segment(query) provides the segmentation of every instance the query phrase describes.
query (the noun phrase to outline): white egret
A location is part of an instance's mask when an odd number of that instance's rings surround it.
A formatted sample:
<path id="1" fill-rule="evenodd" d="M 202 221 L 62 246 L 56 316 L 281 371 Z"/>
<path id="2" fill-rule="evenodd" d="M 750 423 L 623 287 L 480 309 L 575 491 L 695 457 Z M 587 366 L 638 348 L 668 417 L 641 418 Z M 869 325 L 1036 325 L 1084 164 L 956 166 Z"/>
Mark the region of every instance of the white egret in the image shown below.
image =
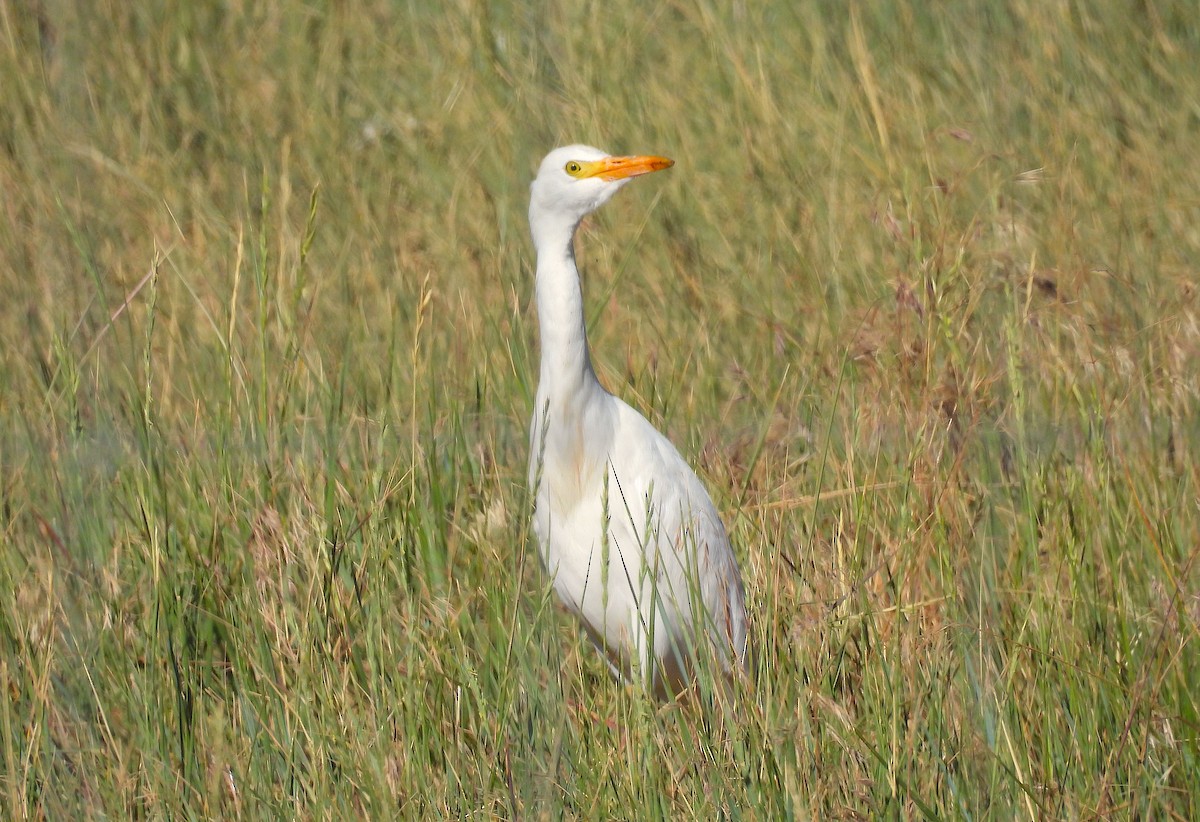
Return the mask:
<path id="1" fill-rule="evenodd" d="M 698 652 L 707 645 L 726 675 L 745 664 L 747 625 L 742 578 L 719 514 L 699 479 L 673 445 L 640 414 L 599 384 L 589 357 L 580 280 L 574 257 L 574 234 L 582 218 L 605 203 L 633 177 L 672 167 L 673 160 L 652 156 L 614 157 L 596 148 L 576 145 L 555 149 L 544 160 L 531 187 L 529 219 L 537 255 L 536 290 L 541 352 L 539 383 L 531 427 L 530 485 L 535 499 L 533 526 L 544 564 L 562 601 L 579 616 L 591 638 L 606 654 L 615 671 L 637 677 L 661 693 L 680 690 L 689 681 Z"/>

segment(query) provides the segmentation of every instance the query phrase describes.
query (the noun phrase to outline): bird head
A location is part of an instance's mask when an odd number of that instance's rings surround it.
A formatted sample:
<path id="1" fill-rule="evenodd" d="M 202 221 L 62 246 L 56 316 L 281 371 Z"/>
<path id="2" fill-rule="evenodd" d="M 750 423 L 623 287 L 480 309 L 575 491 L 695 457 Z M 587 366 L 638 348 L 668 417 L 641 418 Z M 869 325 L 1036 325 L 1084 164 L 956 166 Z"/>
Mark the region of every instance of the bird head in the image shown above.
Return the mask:
<path id="1" fill-rule="evenodd" d="M 614 156 L 593 147 L 582 145 L 573 145 L 555 149 L 546 156 L 531 187 L 530 218 L 535 227 L 541 221 L 566 221 L 573 227 L 587 214 L 601 206 L 632 178 L 671 167 L 675 161 L 658 156 Z"/>

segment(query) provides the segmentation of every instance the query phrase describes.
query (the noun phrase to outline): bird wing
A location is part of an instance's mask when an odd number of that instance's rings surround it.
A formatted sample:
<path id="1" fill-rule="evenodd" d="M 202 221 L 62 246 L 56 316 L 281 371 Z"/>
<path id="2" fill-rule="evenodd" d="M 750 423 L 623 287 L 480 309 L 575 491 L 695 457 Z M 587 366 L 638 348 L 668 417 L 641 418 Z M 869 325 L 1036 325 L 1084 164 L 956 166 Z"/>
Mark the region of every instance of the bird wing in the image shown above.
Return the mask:
<path id="1" fill-rule="evenodd" d="M 618 400 L 619 408 L 610 454 L 609 527 L 610 541 L 622 556 L 629 556 L 631 549 L 640 549 L 642 593 L 649 581 L 660 606 L 654 610 L 663 620 L 668 636 L 655 639 L 655 644 L 689 645 L 697 634 L 709 636 L 724 659 L 731 649 L 739 661 L 743 657 L 746 639 L 744 592 L 740 573 L 724 527 L 713 502 L 698 477 L 670 441 L 632 408 Z"/>

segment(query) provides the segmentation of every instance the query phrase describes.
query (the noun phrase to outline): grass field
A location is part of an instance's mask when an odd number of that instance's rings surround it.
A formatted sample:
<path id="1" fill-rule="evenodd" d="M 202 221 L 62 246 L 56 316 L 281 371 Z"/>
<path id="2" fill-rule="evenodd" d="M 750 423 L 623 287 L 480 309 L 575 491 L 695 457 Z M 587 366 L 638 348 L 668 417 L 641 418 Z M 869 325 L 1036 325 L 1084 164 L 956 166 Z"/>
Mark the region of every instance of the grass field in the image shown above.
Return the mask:
<path id="1" fill-rule="evenodd" d="M 0 770 L 4 818 L 529 818 L 1200 818 L 1200 17 L 1189 2 L 965 2 L 582 3 L 152 2 L 0 2 Z M 632 185 L 582 230 L 578 248 L 600 378 L 670 435 L 706 482 L 726 520 L 746 578 L 757 670 L 726 708 L 656 703 L 614 680 L 551 593 L 528 535 L 527 432 L 537 361 L 527 184 L 546 150 L 571 141 L 674 157 L 676 168 Z"/>

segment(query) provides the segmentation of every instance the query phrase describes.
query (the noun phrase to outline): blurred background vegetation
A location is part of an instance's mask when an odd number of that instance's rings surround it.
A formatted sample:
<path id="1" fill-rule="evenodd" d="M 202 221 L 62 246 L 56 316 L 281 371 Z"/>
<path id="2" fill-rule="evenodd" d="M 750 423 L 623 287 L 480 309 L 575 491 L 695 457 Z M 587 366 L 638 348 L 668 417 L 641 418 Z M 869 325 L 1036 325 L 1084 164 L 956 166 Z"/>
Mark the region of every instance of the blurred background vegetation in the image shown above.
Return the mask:
<path id="1" fill-rule="evenodd" d="M 2 796 L 10 818 L 762 817 L 1189 818 L 1200 816 L 1197 622 L 1200 618 L 1200 404 L 1200 17 L 1188 2 L 675 2 L 663 3 L 145 2 L 0 3 L 0 659 Z M 670 434 L 707 483 L 728 523 L 746 576 L 759 668 L 727 715 L 693 705 L 655 705 L 613 680 L 555 603 L 526 539 L 526 431 L 537 361 L 526 187 L 544 152 L 568 141 L 674 157 L 676 168 L 630 189 L 584 227 L 578 243 L 594 353 L 602 380 Z"/>

